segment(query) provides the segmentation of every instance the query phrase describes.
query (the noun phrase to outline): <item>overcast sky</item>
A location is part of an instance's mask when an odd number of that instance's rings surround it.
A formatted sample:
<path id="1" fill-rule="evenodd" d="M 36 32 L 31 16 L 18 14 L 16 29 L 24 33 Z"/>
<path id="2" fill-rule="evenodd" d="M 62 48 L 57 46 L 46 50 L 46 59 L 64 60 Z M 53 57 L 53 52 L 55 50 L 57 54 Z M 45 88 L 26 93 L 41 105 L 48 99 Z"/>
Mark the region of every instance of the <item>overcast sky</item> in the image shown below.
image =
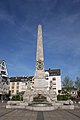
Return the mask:
<path id="1" fill-rule="evenodd" d="M 49 69 L 49 68 L 53 69 L 57 68 L 61 69 L 61 72 L 62 78 L 67 75 L 71 77 L 73 80 L 78 76 L 80 76 L 80 0 L 0 0 L 0 58 L 1 60 L 5 60 L 7 64 L 9 75 L 10 76 L 19 76 L 34 75 L 35 68 L 36 62 L 36 48 L 37 36 L 38 24 L 42 24 L 43 32 L 43 37 L 44 55 L 44 59 L 45 69 Z"/>

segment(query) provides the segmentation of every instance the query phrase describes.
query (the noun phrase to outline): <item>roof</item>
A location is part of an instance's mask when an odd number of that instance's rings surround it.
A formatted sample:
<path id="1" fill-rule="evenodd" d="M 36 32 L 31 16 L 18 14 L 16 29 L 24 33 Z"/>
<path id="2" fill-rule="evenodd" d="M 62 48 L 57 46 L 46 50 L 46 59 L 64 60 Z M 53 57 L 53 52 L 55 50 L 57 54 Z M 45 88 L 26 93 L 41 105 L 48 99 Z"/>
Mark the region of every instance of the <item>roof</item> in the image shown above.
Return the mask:
<path id="1" fill-rule="evenodd" d="M 61 69 L 50 69 L 50 67 L 48 70 L 44 70 L 49 72 L 49 76 L 60 76 L 61 75 L 60 70 Z"/>
<path id="2" fill-rule="evenodd" d="M 17 77 L 12 77 L 8 78 L 10 79 L 10 82 L 20 82 L 27 81 L 31 81 L 33 77 L 34 76 L 15 76 Z"/>

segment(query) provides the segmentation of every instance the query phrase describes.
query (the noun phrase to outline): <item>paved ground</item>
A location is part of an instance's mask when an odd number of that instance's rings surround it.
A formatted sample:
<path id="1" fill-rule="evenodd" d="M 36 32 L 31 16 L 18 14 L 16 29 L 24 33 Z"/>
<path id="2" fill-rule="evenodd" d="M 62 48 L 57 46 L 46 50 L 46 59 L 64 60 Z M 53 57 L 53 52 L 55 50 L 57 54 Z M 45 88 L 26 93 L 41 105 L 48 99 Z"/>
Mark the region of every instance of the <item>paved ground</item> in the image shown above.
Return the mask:
<path id="1" fill-rule="evenodd" d="M 13 109 L 6 109 L 5 107 L 6 103 L 0 103 L 0 120 L 80 120 L 80 109 L 70 110 L 58 110 L 46 112 L 41 112 L 37 111 L 39 112 L 25 110 Z"/>

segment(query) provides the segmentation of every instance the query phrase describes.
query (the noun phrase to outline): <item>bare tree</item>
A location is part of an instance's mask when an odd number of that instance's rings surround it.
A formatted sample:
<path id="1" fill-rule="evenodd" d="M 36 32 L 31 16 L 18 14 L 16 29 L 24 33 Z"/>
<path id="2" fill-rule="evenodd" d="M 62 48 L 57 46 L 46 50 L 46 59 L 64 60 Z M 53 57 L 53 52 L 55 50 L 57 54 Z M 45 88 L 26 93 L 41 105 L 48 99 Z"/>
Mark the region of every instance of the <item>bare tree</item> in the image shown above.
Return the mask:
<path id="1" fill-rule="evenodd" d="M 65 76 L 62 82 L 62 84 L 64 88 L 68 88 L 73 87 L 73 81 L 68 77 L 70 76 Z"/>
<path id="2" fill-rule="evenodd" d="M 80 89 L 80 77 L 76 77 L 75 86 L 79 91 Z"/>

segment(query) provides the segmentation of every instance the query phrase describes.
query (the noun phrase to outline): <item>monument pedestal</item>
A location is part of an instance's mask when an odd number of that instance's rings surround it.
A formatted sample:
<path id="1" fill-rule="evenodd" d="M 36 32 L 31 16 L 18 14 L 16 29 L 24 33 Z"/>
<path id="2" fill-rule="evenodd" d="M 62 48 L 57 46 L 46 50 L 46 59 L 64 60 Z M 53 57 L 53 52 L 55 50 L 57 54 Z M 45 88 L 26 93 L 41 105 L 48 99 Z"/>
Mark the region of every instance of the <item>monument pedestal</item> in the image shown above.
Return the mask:
<path id="1" fill-rule="evenodd" d="M 35 79 L 34 84 L 34 89 L 37 90 L 41 90 L 42 91 L 47 90 L 48 86 L 48 84 L 46 80 L 44 79 Z"/>
<path id="2" fill-rule="evenodd" d="M 37 102 L 33 100 L 35 99 L 33 98 L 37 98 L 39 100 L 39 96 L 41 96 L 45 98 L 45 100 L 43 101 L 42 102 L 45 102 L 45 101 L 52 104 L 55 102 L 53 101 L 57 101 L 57 96 L 55 91 L 51 89 L 52 90 L 42 89 L 44 88 L 40 89 L 42 88 L 39 89 L 29 90 L 24 93 L 23 97 L 23 101 L 28 103 L 29 104 L 34 103 L 32 102 Z M 39 102 L 40 102 L 42 101 L 38 101 Z"/>

